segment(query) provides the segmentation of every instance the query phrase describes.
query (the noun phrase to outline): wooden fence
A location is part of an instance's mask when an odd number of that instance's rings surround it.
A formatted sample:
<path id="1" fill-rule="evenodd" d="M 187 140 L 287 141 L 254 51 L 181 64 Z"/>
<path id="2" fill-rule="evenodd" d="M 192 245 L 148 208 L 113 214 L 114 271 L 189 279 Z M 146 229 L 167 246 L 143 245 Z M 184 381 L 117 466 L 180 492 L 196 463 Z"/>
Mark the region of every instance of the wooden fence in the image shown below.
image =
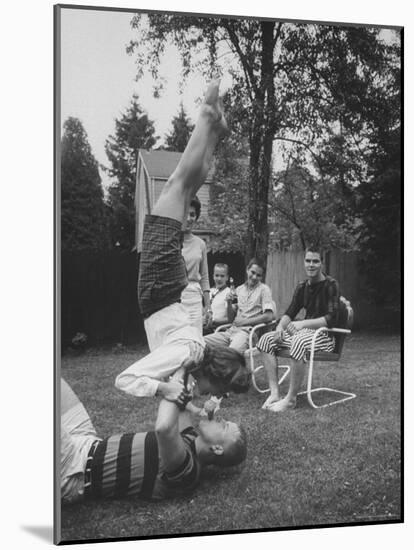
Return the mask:
<path id="1" fill-rule="evenodd" d="M 62 348 L 67 347 L 77 332 L 81 332 L 87 335 L 89 345 L 102 345 L 114 343 L 133 344 L 145 341 L 145 334 L 137 300 L 137 281 L 139 265 L 139 256 L 135 253 L 115 251 L 102 254 L 84 253 L 68 254 L 62 253 L 61 268 L 60 324 Z M 327 272 L 338 280 L 342 294 L 351 301 L 355 314 L 355 328 L 368 328 L 389 325 L 398 328 L 390 317 L 390 313 L 366 300 L 356 254 L 352 253 L 331 253 L 326 262 Z M 279 252 L 269 254 L 268 258 L 266 283 L 270 286 L 280 314 L 286 309 L 290 302 L 295 287 L 305 276 L 303 265 L 303 252 Z M 210 279 L 213 285 L 212 273 L 215 262 L 226 262 L 229 266 L 230 273 L 234 278 L 236 284 L 241 284 L 245 277 L 244 260 L 242 254 L 208 254 Z"/>
<path id="2" fill-rule="evenodd" d="M 341 295 L 345 296 L 351 303 L 355 313 L 354 329 L 362 328 L 366 329 L 384 326 L 393 326 L 398 329 L 399 316 L 398 312 L 391 312 L 368 301 L 364 287 L 364 278 L 358 266 L 358 255 L 353 252 L 334 251 L 329 253 L 325 261 L 325 272 L 337 280 L 339 284 Z M 297 283 L 306 278 L 304 269 L 303 252 L 271 252 L 268 257 L 266 282 L 270 287 L 280 315 L 288 306 Z"/>
<path id="3" fill-rule="evenodd" d="M 130 344 L 139 342 L 145 339 L 142 319 L 138 308 L 137 295 L 138 258 L 136 253 L 115 251 L 106 253 L 62 253 L 61 264 L 61 298 L 60 302 L 61 332 L 61 340 L 63 348 L 67 347 L 76 333 L 80 332 L 86 334 L 89 345 L 103 345 L 109 343 L 117 343 Z"/>
<path id="4" fill-rule="evenodd" d="M 62 348 L 64 349 L 71 345 L 71 341 L 78 332 L 85 334 L 88 339 L 88 345 L 100 346 L 108 344 L 121 343 L 127 345 L 146 341 L 142 317 L 139 310 L 137 298 L 137 286 L 139 263 L 139 255 L 134 252 L 113 251 L 104 253 L 61 253 L 61 289 L 59 317 Z M 226 262 L 238 285 L 244 280 L 244 260 L 241 254 L 210 253 L 208 257 L 210 279 L 213 283 L 213 267 L 216 262 Z"/>

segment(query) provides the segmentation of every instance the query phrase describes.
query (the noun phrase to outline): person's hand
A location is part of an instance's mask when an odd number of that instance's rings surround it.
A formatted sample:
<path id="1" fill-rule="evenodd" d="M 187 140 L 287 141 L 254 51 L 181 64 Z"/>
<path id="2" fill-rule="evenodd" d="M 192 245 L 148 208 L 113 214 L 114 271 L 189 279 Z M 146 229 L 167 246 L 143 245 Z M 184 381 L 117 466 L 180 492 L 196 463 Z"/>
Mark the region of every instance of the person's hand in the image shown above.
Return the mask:
<path id="1" fill-rule="evenodd" d="M 203 413 L 204 409 L 201 408 L 196 406 L 191 402 L 188 402 L 186 406 L 186 410 L 194 415 L 201 416 L 207 416 L 207 413 Z"/>
<path id="2" fill-rule="evenodd" d="M 304 328 L 304 324 L 303 321 L 291 321 L 287 327 L 287 331 L 292 335 L 301 330 Z"/>
<path id="3" fill-rule="evenodd" d="M 214 417 L 214 413 L 220 408 L 217 406 L 217 402 L 212 399 L 208 399 L 204 404 L 203 409 L 205 411 L 204 415 L 208 416 L 209 420 L 210 420 Z"/>
<path id="4" fill-rule="evenodd" d="M 283 329 L 278 325 L 275 330 L 274 335 L 274 342 L 278 343 L 282 341 L 283 335 Z"/>
<path id="5" fill-rule="evenodd" d="M 227 294 L 225 298 L 227 302 L 228 302 L 232 303 L 235 298 L 237 298 L 237 294 L 236 290 L 230 290 Z"/>
<path id="6" fill-rule="evenodd" d="M 213 320 L 213 317 L 211 309 L 207 309 L 204 316 L 204 323 L 203 323 L 205 327 L 210 328 L 212 324 Z"/>
<path id="7" fill-rule="evenodd" d="M 186 391 L 182 382 L 174 380 L 171 380 L 167 382 L 163 382 L 159 384 L 159 390 L 163 398 L 169 401 L 174 402 L 178 404 L 183 406 L 188 399 L 188 392 Z"/>

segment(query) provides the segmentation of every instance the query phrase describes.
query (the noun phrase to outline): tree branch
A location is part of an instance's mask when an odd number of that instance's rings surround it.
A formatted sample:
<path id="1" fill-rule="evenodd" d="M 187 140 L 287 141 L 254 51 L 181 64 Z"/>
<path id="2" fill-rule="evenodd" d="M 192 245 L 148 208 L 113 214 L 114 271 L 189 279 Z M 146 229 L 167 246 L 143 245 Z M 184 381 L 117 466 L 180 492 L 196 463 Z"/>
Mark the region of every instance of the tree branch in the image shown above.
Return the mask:
<path id="1" fill-rule="evenodd" d="M 290 142 L 295 143 L 304 147 L 305 148 L 310 152 L 317 163 L 321 176 L 323 176 L 323 170 L 320 163 L 318 156 L 313 151 L 307 144 L 295 139 L 282 137 L 274 136 L 274 140 L 286 141 Z"/>

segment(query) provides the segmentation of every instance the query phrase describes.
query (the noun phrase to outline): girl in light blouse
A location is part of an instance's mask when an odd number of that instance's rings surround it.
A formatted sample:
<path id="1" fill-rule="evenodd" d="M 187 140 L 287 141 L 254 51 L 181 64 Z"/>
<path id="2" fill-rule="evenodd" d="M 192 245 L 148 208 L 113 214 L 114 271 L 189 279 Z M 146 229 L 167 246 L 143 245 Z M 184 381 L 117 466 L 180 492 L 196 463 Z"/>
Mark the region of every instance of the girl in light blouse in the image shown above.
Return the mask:
<path id="1" fill-rule="evenodd" d="M 205 242 L 199 237 L 193 234 L 192 230 L 200 215 L 201 209 L 201 204 L 196 196 L 191 201 L 184 230 L 184 239 L 182 251 L 187 270 L 188 282 L 187 286 L 183 291 L 181 297 L 181 301 L 190 316 L 191 324 L 202 333 L 203 327 L 203 299 L 206 319 L 207 324 L 210 320 L 211 313 L 210 300 L 210 289 L 208 272 L 207 253 L 207 248 Z"/>

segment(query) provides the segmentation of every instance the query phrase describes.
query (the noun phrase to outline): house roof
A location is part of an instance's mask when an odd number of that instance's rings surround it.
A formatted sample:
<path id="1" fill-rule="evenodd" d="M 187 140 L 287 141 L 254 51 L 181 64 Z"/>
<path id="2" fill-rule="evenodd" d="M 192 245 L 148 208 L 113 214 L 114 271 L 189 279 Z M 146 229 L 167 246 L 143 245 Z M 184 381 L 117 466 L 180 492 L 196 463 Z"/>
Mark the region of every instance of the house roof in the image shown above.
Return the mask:
<path id="1" fill-rule="evenodd" d="M 158 151 L 139 149 L 139 152 L 142 158 L 150 178 L 162 178 L 167 179 L 171 175 L 178 163 L 183 153 L 167 151 L 160 150 Z M 210 169 L 205 182 L 211 182 L 214 169 L 214 164 Z"/>

